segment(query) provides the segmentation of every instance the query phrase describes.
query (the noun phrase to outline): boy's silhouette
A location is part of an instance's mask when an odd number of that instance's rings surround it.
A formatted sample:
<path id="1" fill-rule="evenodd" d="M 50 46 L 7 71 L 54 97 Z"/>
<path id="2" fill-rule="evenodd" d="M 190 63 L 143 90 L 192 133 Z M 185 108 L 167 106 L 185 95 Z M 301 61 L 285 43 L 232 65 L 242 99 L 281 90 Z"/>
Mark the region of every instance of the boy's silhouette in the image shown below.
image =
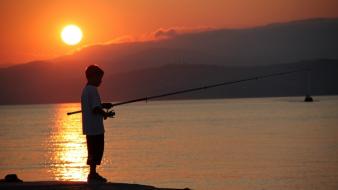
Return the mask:
<path id="1" fill-rule="evenodd" d="M 87 80 L 87 83 L 82 92 L 81 100 L 82 116 L 82 122 L 83 134 L 86 135 L 87 145 L 88 154 L 87 163 L 90 167 L 90 172 L 88 175 L 87 181 L 90 182 L 94 181 L 101 182 L 107 182 L 107 179 L 99 175 L 96 171 L 96 166 L 100 165 L 102 158 L 104 150 L 104 130 L 103 119 L 114 116 L 114 112 L 107 112 L 103 109 L 110 109 L 113 105 L 110 103 L 101 103 L 100 96 L 97 89 L 100 86 L 104 73 L 105 72 L 96 65 L 91 65 L 87 67 L 85 72 Z"/>

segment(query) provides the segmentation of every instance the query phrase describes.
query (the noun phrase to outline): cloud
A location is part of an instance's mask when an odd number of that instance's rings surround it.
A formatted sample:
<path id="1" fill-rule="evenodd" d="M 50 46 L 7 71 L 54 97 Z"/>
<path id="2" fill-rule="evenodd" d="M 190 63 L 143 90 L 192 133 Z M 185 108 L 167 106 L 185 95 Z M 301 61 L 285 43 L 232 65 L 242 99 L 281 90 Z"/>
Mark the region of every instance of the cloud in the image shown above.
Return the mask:
<path id="1" fill-rule="evenodd" d="M 154 37 L 158 39 L 159 38 L 171 38 L 177 36 L 178 32 L 177 33 L 176 29 L 160 29 L 156 31 L 155 31 L 153 35 Z"/>
<path id="2" fill-rule="evenodd" d="M 87 47 L 98 45 L 120 44 L 125 43 L 141 42 L 154 41 L 163 40 L 177 37 L 178 36 L 184 34 L 201 32 L 213 30 L 216 28 L 208 27 L 171 27 L 171 28 L 164 29 L 166 28 L 160 28 L 153 32 L 145 33 L 138 36 L 126 35 L 118 37 L 115 38 L 109 41 L 98 43 L 85 45 L 78 49 L 80 50 Z"/>
<path id="3" fill-rule="evenodd" d="M 209 27 L 205 27 L 202 26 L 198 27 L 174 27 L 165 29 L 161 28 L 156 31 L 152 33 L 152 39 L 162 39 L 173 38 L 177 36 L 182 34 L 193 33 L 203 32 L 213 30 L 215 30 L 215 28 Z"/>
<path id="4" fill-rule="evenodd" d="M 115 38 L 112 40 L 102 43 L 103 44 L 114 44 L 125 43 L 134 42 L 138 40 L 134 37 L 130 35 L 126 35 L 124 36 L 120 36 L 116 38 Z"/>

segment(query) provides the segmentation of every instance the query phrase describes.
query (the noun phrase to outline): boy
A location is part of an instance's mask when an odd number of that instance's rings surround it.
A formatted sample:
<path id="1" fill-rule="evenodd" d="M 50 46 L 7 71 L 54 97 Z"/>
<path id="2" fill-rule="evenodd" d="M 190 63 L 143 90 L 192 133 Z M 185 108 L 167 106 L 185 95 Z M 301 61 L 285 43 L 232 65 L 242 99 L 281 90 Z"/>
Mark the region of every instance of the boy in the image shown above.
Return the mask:
<path id="1" fill-rule="evenodd" d="M 107 179 L 99 175 L 96 171 L 96 166 L 100 164 L 102 159 L 104 148 L 104 130 L 103 119 L 114 116 L 114 112 L 107 112 L 102 109 L 110 109 L 113 105 L 110 103 L 101 103 L 100 97 L 97 89 L 100 85 L 104 74 L 104 71 L 96 65 L 91 65 L 87 67 L 85 72 L 87 80 L 87 85 L 84 87 L 81 98 L 82 120 L 82 124 L 83 134 L 86 135 L 87 145 L 88 154 L 87 163 L 90 167 L 90 171 L 88 175 L 87 182 L 107 182 Z"/>

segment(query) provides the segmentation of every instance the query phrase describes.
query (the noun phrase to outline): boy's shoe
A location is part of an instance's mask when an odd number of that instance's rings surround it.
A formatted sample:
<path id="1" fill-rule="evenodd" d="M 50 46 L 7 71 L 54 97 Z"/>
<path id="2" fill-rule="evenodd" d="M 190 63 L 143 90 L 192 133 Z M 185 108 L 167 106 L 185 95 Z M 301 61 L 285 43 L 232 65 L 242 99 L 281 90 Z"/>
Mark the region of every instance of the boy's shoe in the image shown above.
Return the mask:
<path id="1" fill-rule="evenodd" d="M 99 182 L 103 183 L 107 182 L 107 179 L 101 176 L 97 173 L 93 173 L 95 174 L 89 174 L 87 178 L 87 182 Z"/>

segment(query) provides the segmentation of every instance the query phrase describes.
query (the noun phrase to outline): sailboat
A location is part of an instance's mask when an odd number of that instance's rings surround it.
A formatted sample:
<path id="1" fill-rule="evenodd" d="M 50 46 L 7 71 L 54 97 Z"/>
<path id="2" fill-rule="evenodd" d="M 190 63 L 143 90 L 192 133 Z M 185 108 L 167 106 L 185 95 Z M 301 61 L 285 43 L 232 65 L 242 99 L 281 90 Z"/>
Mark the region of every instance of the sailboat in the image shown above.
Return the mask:
<path id="1" fill-rule="evenodd" d="M 313 102 L 313 99 L 310 94 L 311 84 L 311 70 L 307 71 L 307 92 L 305 97 L 304 102 Z"/>

